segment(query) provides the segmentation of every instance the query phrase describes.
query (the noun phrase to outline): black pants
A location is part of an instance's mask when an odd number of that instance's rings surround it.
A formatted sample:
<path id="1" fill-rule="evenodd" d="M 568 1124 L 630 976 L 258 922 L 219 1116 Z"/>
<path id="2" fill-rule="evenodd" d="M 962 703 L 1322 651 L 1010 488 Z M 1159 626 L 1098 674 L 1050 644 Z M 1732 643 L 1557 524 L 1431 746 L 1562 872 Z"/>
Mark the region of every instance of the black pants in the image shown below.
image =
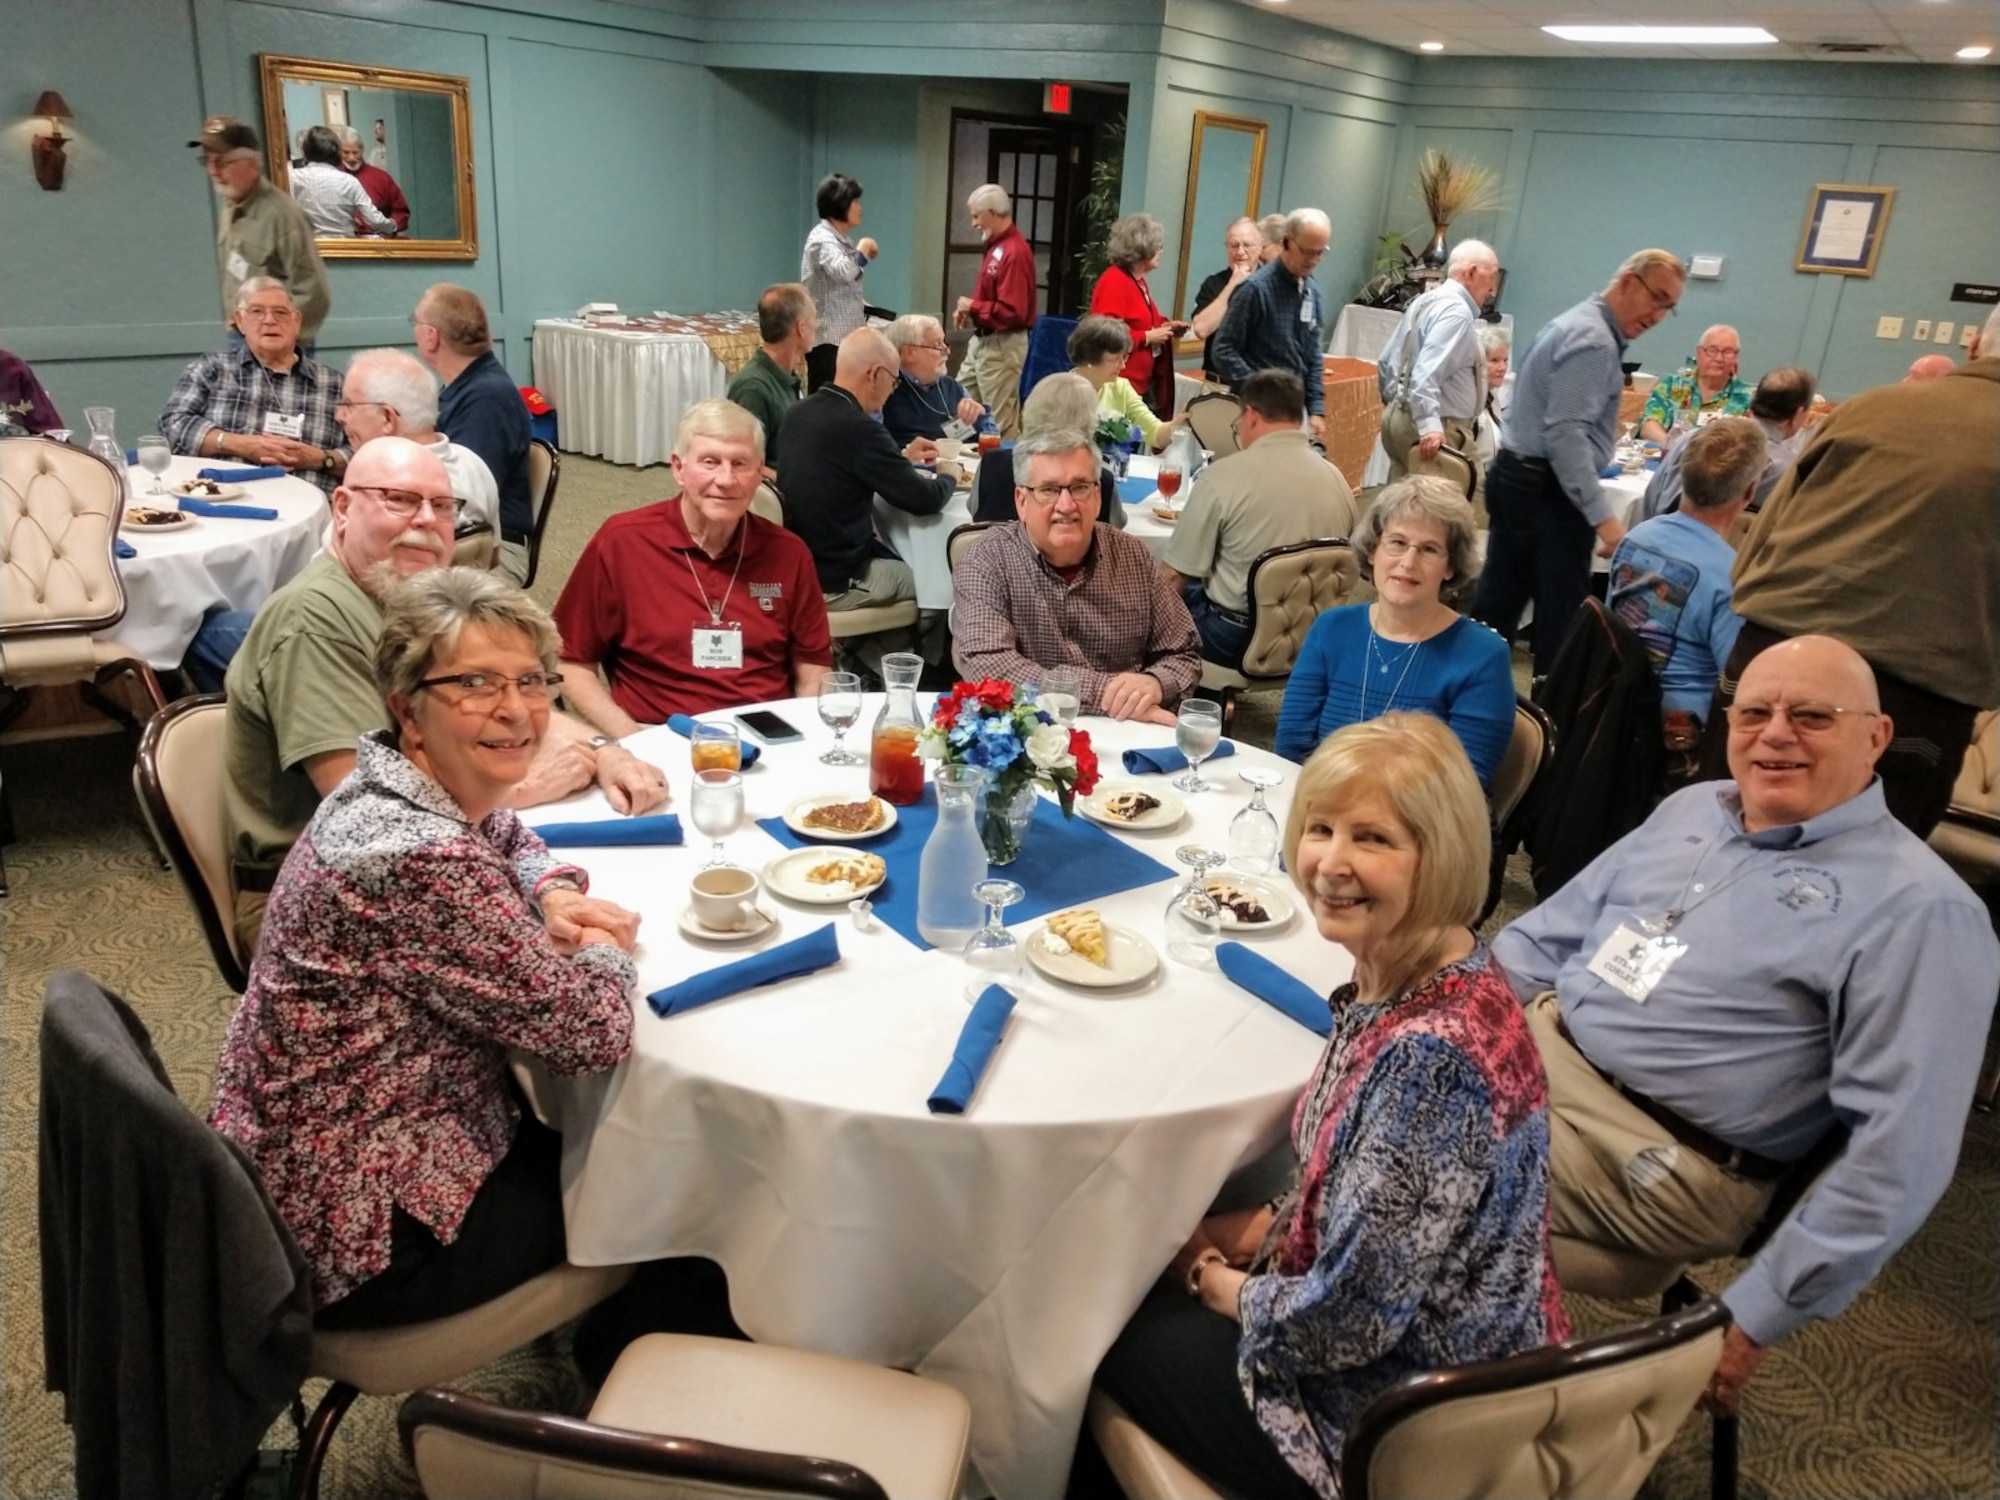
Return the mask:
<path id="1" fill-rule="evenodd" d="M 1286 1463 L 1256 1421 L 1239 1385 L 1237 1370 L 1238 1325 L 1174 1288 L 1160 1288 L 1149 1296 L 1119 1336 L 1098 1369 L 1095 1381 L 1152 1437 L 1199 1474 L 1232 1493 L 1274 1500 L 1315 1495 L 1311 1487 Z"/>
<path id="2" fill-rule="evenodd" d="M 1477 584 L 1472 615 L 1512 643 L 1525 605 L 1533 601 L 1533 672 L 1540 677 L 1549 673 L 1571 620 L 1589 592 L 1594 529 L 1563 490 L 1553 471 L 1538 460 L 1526 461 L 1503 449 L 1487 473 L 1486 500 L 1490 524 L 1484 565 Z"/>
<path id="3" fill-rule="evenodd" d="M 1882 709 L 1894 726 L 1892 740 L 1876 766 L 1890 814 L 1920 838 L 1927 838 L 1946 811 L 1979 710 L 1916 686 L 1874 667 Z M 1746 620 L 1719 679 L 1704 732 L 1701 767 L 1702 779 L 1727 779 L 1731 774 L 1727 760 L 1728 725 L 1725 710 L 1733 701 L 1743 670 L 1756 655 L 1790 637 Z"/>
<path id="4" fill-rule="evenodd" d="M 830 343 L 824 343 L 815 346 L 806 353 L 806 379 L 805 390 L 808 395 L 821 386 L 832 382 L 836 372 L 837 356 L 837 345 Z"/>
<path id="5" fill-rule="evenodd" d="M 315 1313 L 316 1326 L 353 1329 L 392 1327 L 428 1321 L 468 1310 L 504 1293 L 563 1261 L 566 1248 L 560 1188 L 561 1136 L 524 1115 L 510 1150 L 478 1189 L 451 1245 L 442 1244 L 429 1228 L 398 1207 L 393 1210 L 390 1265 L 345 1297 Z"/>

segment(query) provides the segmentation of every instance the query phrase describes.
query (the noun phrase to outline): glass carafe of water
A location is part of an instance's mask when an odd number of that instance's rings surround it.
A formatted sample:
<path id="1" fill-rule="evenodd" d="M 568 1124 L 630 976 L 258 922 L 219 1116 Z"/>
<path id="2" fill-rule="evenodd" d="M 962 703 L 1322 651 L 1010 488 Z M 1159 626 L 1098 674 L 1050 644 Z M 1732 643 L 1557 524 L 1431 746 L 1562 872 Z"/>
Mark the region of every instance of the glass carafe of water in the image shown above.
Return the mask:
<path id="1" fill-rule="evenodd" d="M 988 878 L 988 860 L 975 820 L 976 801 L 987 774 L 978 767 L 950 763 L 937 765 L 934 778 L 938 802 L 937 821 L 922 851 L 919 869 L 917 926 L 922 938 L 947 952 L 961 952 L 981 926 L 985 906 L 973 890 Z"/>
<path id="2" fill-rule="evenodd" d="M 115 435 L 115 409 L 108 406 L 95 406 L 84 409 L 92 434 L 88 444 L 89 451 L 108 462 L 119 476 L 122 485 L 126 479 L 128 466 L 124 448 Z"/>

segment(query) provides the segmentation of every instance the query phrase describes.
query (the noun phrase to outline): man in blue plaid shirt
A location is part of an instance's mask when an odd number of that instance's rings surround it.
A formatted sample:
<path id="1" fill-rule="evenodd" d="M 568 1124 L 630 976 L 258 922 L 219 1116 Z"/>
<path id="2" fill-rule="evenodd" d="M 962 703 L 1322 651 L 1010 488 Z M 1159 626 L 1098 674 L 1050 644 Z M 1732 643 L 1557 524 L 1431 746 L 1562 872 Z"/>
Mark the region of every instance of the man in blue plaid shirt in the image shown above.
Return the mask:
<path id="1" fill-rule="evenodd" d="M 1308 427 L 1315 441 L 1324 438 L 1323 360 L 1326 335 L 1323 300 L 1313 274 L 1330 241 L 1330 221 L 1324 212 L 1308 208 L 1295 210 L 1285 218 L 1281 254 L 1250 275 L 1236 291 L 1212 345 L 1217 372 L 1235 390 L 1260 369 L 1274 368 L 1296 372 L 1304 385 Z"/>
<path id="2" fill-rule="evenodd" d="M 268 276 L 247 279 L 238 290 L 235 318 L 245 347 L 212 351 L 192 362 L 178 379 L 159 425 L 175 453 L 232 459 L 255 465 L 277 465 L 311 480 L 331 496 L 350 454 L 336 413 L 342 394 L 341 375 L 299 351 L 300 314 L 283 284 Z"/>

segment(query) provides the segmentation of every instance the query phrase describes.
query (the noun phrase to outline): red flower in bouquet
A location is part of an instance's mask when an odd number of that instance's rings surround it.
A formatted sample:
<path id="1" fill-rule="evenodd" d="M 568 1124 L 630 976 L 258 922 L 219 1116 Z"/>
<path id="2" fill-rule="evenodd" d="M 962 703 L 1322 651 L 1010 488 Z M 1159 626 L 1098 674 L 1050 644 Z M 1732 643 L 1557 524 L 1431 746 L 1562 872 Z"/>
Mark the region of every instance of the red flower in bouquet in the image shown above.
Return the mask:
<path id="1" fill-rule="evenodd" d="M 1069 732 L 1069 748 L 1077 766 L 1072 787 L 1075 795 L 1089 796 L 1095 788 L 1099 778 L 1098 762 L 1088 734 L 1072 727 Z"/>

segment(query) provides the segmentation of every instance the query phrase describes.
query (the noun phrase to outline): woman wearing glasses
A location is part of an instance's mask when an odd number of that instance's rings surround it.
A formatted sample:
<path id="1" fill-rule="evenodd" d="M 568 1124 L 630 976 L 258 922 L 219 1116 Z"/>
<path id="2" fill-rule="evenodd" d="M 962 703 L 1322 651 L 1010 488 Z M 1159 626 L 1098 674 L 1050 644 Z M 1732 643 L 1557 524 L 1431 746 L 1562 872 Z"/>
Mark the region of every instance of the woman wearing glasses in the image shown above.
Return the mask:
<path id="1" fill-rule="evenodd" d="M 319 1325 L 385 1327 L 447 1315 L 477 1305 L 561 1261 L 564 1251 L 557 1136 L 523 1114 L 507 1082 L 506 1049 L 533 1052 L 558 1074 L 610 1069 L 629 1051 L 636 914 L 588 896 L 585 872 L 562 863 L 500 803 L 525 776 L 546 731 L 557 675 L 557 636 L 543 609 L 495 573 L 448 567 L 419 573 L 388 588 L 373 669 L 392 727 L 362 737 L 353 773 L 325 798 L 287 859 L 272 892 L 250 981 L 223 1043 L 211 1122 L 247 1150 L 312 1268 Z"/>
<path id="2" fill-rule="evenodd" d="M 1456 487 L 1437 478 L 1414 476 L 1383 488 L 1352 538 L 1364 577 L 1373 578 L 1377 600 L 1321 613 L 1308 634 L 1283 695 L 1275 749 L 1288 758 L 1302 762 L 1331 731 L 1396 709 L 1426 712 L 1448 723 L 1469 755 L 1482 787 L 1489 785 L 1509 743 L 1516 714 L 1509 647 L 1494 631 L 1458 613 L 1448 599 L 1473 570 L 1477 537 L 1473 512 Z"/>

